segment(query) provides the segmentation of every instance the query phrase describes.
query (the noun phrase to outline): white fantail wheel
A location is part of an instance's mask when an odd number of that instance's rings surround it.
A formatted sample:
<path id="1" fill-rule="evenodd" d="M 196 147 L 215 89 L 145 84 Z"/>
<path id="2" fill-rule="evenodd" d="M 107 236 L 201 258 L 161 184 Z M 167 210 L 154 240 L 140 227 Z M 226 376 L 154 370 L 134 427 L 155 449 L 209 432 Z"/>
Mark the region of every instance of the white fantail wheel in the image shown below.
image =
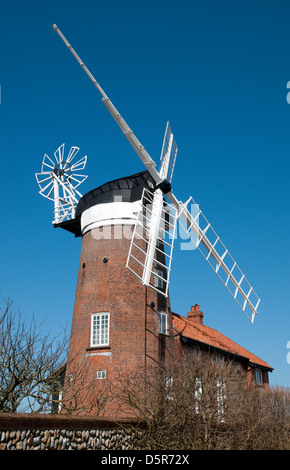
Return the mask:
<path id="1" fill-rule="evenodd" d="M 78 202 L 78 198 L 83 197 L 77 189 L 82 182 L 88 177 L 78 172 L 83 170 L 86 164 L 87 156 L 83 157 L 77 161 L 73 161 L 79 151 L 79 147 L 72 146 L 68 154 L 65 158 L 64 148 L 65 144 L 62 144 L 54 153 L 54 159 L 45 154 L 42 162 L 41 172 L 35 174 L 37 182 L 40 188 L 39 193 L 47 199 L 54 201 L 54 218 L 53 223 L 56 224 L 73 218 L 75 214 L 75 209 Z"/>

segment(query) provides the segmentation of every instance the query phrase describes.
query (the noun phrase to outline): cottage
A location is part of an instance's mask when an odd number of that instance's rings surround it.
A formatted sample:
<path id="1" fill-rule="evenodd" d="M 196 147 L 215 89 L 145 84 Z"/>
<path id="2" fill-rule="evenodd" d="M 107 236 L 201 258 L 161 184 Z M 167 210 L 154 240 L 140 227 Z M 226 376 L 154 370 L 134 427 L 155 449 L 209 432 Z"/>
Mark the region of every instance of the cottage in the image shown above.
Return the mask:
<path id="1" fill-rule="evenodd" d="M 173 327 L 178 336 L 181 348 L 187 349 L 195 347 L 199 348 L 205 351 L 213 352 L 223 358 L 231 359 L 240 363 L 248 373 L 250 378 L 254 380 L 258 386 L 264 386 L 269 383 L 268 373 L 274 370 L 267 363 L 235 342 L 216 330 L 209 327 L 203 324 L 203 313 L 199 309 L 199 305 L 195 304 L 188 313 L 186 318 L 180 315 L 172 313 Z"/>

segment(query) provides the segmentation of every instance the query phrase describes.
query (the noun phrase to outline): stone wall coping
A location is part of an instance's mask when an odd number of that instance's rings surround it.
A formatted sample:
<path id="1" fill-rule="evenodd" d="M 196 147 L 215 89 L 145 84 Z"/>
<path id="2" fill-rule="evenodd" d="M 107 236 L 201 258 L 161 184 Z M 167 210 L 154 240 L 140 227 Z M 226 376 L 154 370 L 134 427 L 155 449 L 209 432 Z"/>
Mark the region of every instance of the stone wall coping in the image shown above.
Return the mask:
<path id="1" fill-rule="evenodd" d="M 141 424 L 139 420 L 132 418 L 133 419 L 125 418 L 113 418 L 109 419 L 104 417 L 52 414 L 26 413 L 9 413 L 5 412 L 0 414 L 0 430 L 31 429 L 65 429 L 69 430 L 73 429 L 77 430 L 90 429 L 112 429 L 124 426 L 137 426 Z"/>

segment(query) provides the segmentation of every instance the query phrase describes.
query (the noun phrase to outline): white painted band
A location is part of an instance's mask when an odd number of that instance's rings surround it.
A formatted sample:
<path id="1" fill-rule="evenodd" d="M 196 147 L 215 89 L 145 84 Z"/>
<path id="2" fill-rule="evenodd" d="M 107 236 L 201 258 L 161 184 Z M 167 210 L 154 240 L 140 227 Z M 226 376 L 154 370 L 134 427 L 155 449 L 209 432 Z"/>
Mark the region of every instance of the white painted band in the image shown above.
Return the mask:
<path id="1" fill-rule="evenodd" d="M 81 220 L 81 231 L 83 235 L 90 230 L 100 227 L 104 226 L 117 225 L 130 225 L 134 224 L 136 220 L 136 216 L 141 207 L 141 201 L 136 201 L 132 203 L 128 202 L 115 202 L 102 204 L 98 204 L 89 208 L 82 213 Z"/>

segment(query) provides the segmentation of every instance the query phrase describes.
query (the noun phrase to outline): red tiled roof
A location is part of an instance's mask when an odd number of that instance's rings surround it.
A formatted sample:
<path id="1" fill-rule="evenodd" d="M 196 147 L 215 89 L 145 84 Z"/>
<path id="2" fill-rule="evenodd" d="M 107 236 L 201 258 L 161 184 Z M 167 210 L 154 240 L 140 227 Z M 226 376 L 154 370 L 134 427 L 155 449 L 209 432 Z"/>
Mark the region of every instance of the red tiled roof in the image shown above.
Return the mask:
<path id="1" fill-rule="evenodd" d="M 251 362 L 262 367 L 272 370 L 274 369 L 264 361 L 230 339 L 216 330 L 204 325 L 199 324 L 180 315 L 173 313 L 172 312 L 173 326 L 177 332 L 186 337 L 220 349 L 224 351 L 247 359 Z"/>

